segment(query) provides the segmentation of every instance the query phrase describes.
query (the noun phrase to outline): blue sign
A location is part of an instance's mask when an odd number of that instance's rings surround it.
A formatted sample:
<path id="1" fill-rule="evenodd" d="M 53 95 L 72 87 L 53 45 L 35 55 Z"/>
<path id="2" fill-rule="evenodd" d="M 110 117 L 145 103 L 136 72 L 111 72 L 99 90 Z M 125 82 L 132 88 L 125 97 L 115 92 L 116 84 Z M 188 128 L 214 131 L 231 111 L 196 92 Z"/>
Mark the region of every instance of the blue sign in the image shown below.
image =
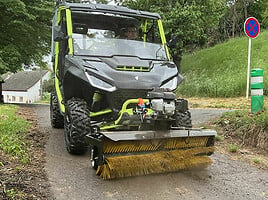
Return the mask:
<path id="1" fill-rule="evenodd" d="M 244 30 L 247 36 L 253 39 L 257 37 L 260 31 L 260 27 L 259 23 L 256 18 L 252 17 L 250 17 L 246 19 L 244 26 Z"/>

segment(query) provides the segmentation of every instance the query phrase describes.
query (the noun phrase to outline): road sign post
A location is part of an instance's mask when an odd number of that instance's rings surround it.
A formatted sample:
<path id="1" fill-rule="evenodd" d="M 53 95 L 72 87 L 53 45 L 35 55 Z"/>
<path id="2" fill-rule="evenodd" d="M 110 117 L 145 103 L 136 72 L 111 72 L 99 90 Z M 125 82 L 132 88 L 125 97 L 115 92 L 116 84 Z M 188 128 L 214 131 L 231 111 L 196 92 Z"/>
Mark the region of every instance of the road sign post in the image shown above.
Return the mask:
<path id="1" fill-rule="evenodd" d="M 244 30 L 246 34 L 249 38 L 248 55 L 248 60 L 247 77 L 247 81 L 246 94 L 246 98 L 248 98 L 249 94 L 249 85 L 250 73 L 251 49 L 251 39 L 255 39 L 259 34 L 260 30 L 260 26 L 259 23 L 256 18 L 252 17 L 248 17 L 250 18 L 247 18 L 244 24 Z"/>
<path id="2" fill-rule="evenodd" d="M 249 86 L 250 72 L 250 68 L 251 54 L 251 38 L 249 38 L 248 54 L 248 60 L 247 75 L 247 80 L 246 95 L 247 100 L 249 96 Z"/>

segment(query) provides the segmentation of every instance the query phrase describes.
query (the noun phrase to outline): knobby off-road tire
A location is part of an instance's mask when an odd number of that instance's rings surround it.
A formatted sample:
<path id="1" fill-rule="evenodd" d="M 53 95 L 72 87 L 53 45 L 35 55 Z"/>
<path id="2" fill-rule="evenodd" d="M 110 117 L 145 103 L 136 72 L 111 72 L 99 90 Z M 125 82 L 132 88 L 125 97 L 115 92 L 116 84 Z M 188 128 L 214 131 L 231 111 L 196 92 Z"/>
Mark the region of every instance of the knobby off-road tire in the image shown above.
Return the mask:
<path id="1" fill-rule="evenodd" d="M 64 118 L 61 113 L 60 110 L 57 96 L 55 91 L 53 91 L 51 92 L 50 105 L 50 116 L 51 126 L 54 128 L 63 128 L 64 126 Z"/>
<path id="2" fill-rule="evenodd" d="M 183 113 L 179 112 L 176 113 L 176 126 L 181 127 L 192 128 L 192 126 L 191 113 L 188 111 L 187 111 Z"/>
<path id="3" fill-rule="evenodd" d="M 68 99 L 66 106 L 64 121 L 64 129 L 65 141 L 67 150 L 70 154 L 74 154 L 79 155 L 84 154 L 87 150 L 88 147 L 85 141 L 85 135 L 89 133 L 90 133 L 90 112 L 87 104 L 84 100 L 77 98 L 73 98 L 69 100 Z"/>

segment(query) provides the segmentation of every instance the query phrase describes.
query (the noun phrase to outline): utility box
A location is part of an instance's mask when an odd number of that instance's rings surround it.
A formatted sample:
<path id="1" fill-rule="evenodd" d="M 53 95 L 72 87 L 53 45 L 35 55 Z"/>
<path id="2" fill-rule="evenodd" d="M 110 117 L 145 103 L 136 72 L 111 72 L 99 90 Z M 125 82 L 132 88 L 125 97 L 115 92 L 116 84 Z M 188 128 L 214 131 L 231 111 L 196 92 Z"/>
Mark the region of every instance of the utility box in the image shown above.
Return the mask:
<path id="1" fill-rule="evenodd" d="M 263 86 L 263 69 L 257 68 L 251 70 L 251 113 L 256 113 L 262 110 L 264 106 Z"/>

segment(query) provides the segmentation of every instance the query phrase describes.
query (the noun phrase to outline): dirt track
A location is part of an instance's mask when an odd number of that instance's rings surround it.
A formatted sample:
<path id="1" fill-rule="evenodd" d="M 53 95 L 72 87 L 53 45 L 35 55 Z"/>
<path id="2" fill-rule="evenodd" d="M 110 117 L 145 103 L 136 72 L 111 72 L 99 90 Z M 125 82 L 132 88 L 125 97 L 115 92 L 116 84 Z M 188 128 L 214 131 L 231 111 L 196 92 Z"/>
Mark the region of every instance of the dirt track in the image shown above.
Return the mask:
<path id="1" fill-rule="evenodd" d="M 65 149 L 63 134 L 63 129 L 55 129 L 51 128 L 49 118 L 49 106 L 33 106 L 40 124 L 43 129 L 51 135 L 46 147 L 46 168 L 53 195 L 57 199 L 67 200 L 94 199 L 150 199 L 154 200 L 161 199 L 171 199 L 194 200 L 205 199 L 212 200 L 216 199 L 233 200 L 249 199 L 256 200 L 268 200 L 268 171 L 259 170 L 248 164 L 237 161 L 230 160 L 227 156 L 217 153 L 211 156 L 213 163 L 208 169 L 184 171 L 174 173 L 126 178 L 117 180 L 105 181 L 96 176 L 94 170 L 90 167 L 88 154 L 83 156 L 75 156 L 69 155 Z M 218 110 L 192 110 L 193 123 L 202 123 L 218 115 L 224 111 Z"/>

